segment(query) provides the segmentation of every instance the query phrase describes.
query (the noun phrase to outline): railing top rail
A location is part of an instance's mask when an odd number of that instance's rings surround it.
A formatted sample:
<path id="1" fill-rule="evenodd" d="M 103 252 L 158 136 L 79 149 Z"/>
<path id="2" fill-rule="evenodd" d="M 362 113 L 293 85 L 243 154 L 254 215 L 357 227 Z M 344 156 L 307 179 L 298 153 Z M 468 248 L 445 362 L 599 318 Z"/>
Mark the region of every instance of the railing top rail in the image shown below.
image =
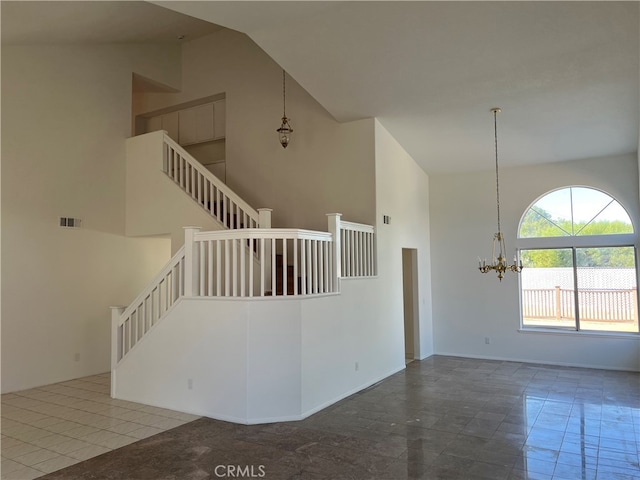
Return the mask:
<path id="1" fill-rule="evenodd" d="M 259 213 L 212 173 L 208 169 L 203 166 L 196 160 L 182 147 L 179 144 L 169 137 L 165 131 L 164 136 L 164 142 L 169 145 L 183 157 L 189 159 L 194 159 L 191 163 L 195 169 L 212 183 L 253 219 L 258 223 Z"/>
<path id="2" fill-rule="evenodd" d="M 301 239 L 327 241 L 332 241 L 332 234 L 328 232 L 315 231 L 302 229 L 274 229 L 246 228 L 248 229 L 199 232 L 194 237 L 196 241 L 218 240 L 231 239 L 259 239 L 263 238 L 268 239 Z"/>
<path id="3" fill-rule="evenodd" d="M 183 245 L 147 286 L 129 305 L 120 316 L 119 325 L 122 325 L 123 323 L 140 304 L 144 299 L 148 297 L 157 286 L 168 274 L 185 256 L 185 249 Z"/>
<path id="4" fill-rule="evenodd" d="M 369 233 L 375 233 L 375 227 L 370 225 L 340 220 L 340 225 L 341 229 L 345 230 L 349 230 L 358 231 Z"/>

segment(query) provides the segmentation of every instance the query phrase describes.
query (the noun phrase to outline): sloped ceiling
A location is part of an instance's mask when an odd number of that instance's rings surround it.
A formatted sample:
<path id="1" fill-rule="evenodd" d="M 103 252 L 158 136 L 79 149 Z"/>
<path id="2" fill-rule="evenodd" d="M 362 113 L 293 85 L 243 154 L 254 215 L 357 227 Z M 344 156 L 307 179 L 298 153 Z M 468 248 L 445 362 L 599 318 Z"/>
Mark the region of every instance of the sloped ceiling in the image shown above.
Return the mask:
<path id="1" fill-rule="evenodd" d="M 185 36 L 184 41 L 212 33 L 222 28 L 209 22 L 188 16 L 141 1 L 10 1 L 4 0 L 0 3 L 2 18 L 2 26 L 0 33 L 3 45 L 84 44 L 166 42 L 179 42 L 178 36 Z"/>
<path id="2" fill-rule="evenodd" d="M 173 2 L 87 1 L 2 1 L 2 45 L 31 44 L 177 41 L 177 35 L 185 34 L 187 40 L 227 27 L 246 33 L 332 114 L 339 122 L 375 116 L 429 174 L 490 169 L 493 165 L 493 121 L 490 109 L 495 106 L 503 107 L 498 119 L 500 166 L 533 164 L 632 153 L 638 150 L 640 69 L 639 2 L 572 2 L 344 1 L 177 1 Z M 290 104 L 287 112 L 295 123 L 295 105 Z"/>
<path id="3" fill-rule="evenodd" d="M 404 2 L 390 1 L 322 2 L 201 2 L 181 1 L 153 3 L 246 33 L 308 91 L 340 122 L 375 116 L 428 173 L 482 170 L 493 166 L 493 106 L 502 107 L 498 122 L 500 165 L 523 165 L 630 153 L 637 151 L 639 126 L 640 14 L 637 2 Z M 295 120 L 295 104 L 288 112 Z"/>

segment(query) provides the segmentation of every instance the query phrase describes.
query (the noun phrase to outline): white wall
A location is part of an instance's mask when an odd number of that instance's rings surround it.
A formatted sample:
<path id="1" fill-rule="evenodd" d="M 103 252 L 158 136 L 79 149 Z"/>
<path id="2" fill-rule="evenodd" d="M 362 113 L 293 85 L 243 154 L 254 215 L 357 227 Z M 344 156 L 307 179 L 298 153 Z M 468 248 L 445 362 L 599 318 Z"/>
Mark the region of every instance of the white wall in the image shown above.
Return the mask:
<path id="1" fill-rule="evenodd" d="M 239 423 L 263 423 L 303 418 L 404 368 L 404 356 L 390 365 L 379 360 L 389 348 L 387 334 L 390 323 L 378 313 L 375 303 L 367 301 L 379 279 L 356 279 L 343 282 L 343 294 L 304 299 L 254 299 L 245 301 L 234 299 L 181 299 L 161 322 L 126 356 L 115 371 L 115 397 Z"/>
<path id="2" fill-rule="evenodd" d="M 169 242 L 165 239 L 127 239 L 123 237 L 125 225 L 125 138 L 130 135 L 132 71 L 161 79 L 164 84 L 180 86 L 180 52 L 177 48 L 140 45 L 85 47 L 59 46 L 2 47 L 2 297 L 2 391 L 6 392 L 106 371 L 109 367 L 109 305 L 129 303 L 169 257 Z M 61 216 L 82 218 L 81 230 L 64 230 L 57 225 Z"/>
<path id="3" fill-rule="evenodd" d="M 341 279 L 341 295 L 333 297 L 303 300 L 301 304 L 303 322 L 301 339 L 302 367 L 302 412 L 313 413 L 388 376 L 405 368 L 403 343 L 398 343 L 398 326 L 402 336 L 402 311 L 390 316 L 384 307 L 386 294 L 384 282 L 380 277 L 371 279 Z"/>
<path id="4" fill-rule="evenodd" d="M 432 303 L 431 294 L 432 286 L 430 238 L 430 219 L 429 204 L 430 178 L 425 173 L 377 120 L 375 126 L 376 160 L 375 164 L 376 180 L 376 218 L 378 258 L 378 270 L 381 281 L 381 288 L 377 296 L 380 300 L 381 317 L 393 324 L 393 334 L 388 338 L 394 347 L 393 352 L 394 358 L 404 361 L 404 327 L 402 279 L 402 248 L 417 249 L 418 285 L 418 343 L 419 351 L 414 352 L 417 358 L 426 358 L 434 353 L 433 340 Z M 383 214 L 392 217 L 389 225 L 383 223 Z"/>
<path id="5" fill-rule="evenodd" d="M 495 190 L 495 170 L 475 173 L 432 176 L 430 203 L 433 269 L 432 274 L 437 281 L 433 283 L 435 353 L 442 354 L 631 370 L 640 370 L 640 341 L 638 337 L 615 337 L 569 334 L 519 333 L 518 279 L 516 274 L 507 273 L 501 284 L 493 273 L 481 274 L 477 268 L 477 257 L 490 256 L 491 240 L 496 227 Z M 573 185 L 591 186 L 608 192 L 626 207 L 636 228 L 640 227 L 640 207 L 638 201 L 638 166 L 636 154 L 618 157 L 581 160 L 532 167 L 500 168 L 501 223 L 510 258 L 515 249 L 518 223 L 525 210 L 540 196 L 553 189 Z M 491 343 L 485 345 L 485 337 L 490 337 Z"/>
<path id="6" fill-rule="evenodd" d="M 245 424 L 247 416 L 247 327 L 249 306 L 245 302 L 205 301 L 189 299 L 179 301 L 162 321 L 144 338 L 133 349 L 118 366 L 112 379 L 115 384 L 115 398 L 119 398 Z"/>
<path id="7" fill-rule="evenodd" d="M 291 78 L 287 76 L 287 114 L 294 130 L 291 143 L 285 151 L 278 143 L 276 129 L 280 127 L 282 112 L 282 69 L 245 35 L 229 30 L 222 31 L 183 44 L 182 89 L 178 94 L 152 93 L 143 95 L 147 112 L 220 93 L 226 93 L 226 183 L 254 208 L 273 208 L 273 227 L 326 229 L 326 213 L 341 212 L 345 220 L 372 224 L 374 220 L 375 200 L 373 158 L 374 152 L 372 119 L 342 124 L 337 123 L 318 103 Z"/>

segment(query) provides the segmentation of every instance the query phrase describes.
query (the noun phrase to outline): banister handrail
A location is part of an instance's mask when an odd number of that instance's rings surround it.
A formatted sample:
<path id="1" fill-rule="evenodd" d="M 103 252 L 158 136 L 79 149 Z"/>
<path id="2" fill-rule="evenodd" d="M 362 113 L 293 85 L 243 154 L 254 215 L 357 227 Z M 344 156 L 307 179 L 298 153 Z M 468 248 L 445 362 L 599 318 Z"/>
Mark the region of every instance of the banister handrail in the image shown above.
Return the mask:
<path id="1" fill-rule="evenodd" d="M 150 281 L 148 285 L 129 305 L 120 316 L 119 326 L 120 326 L 157 287 L 167 276 L 185 257 L 185 248 L 183 245 L 156 276 Z"/>
<path id="2" fill-rule="evenodd" d="M 201 164 L 179 144 L 169 137 L 168 133 L 165 130 L 163 138 L 164 143 L 169 146 L 188 162 L 190 166 L 211 183 L 222 193 L 228 197 L 233 203 L 239 207 L 257 224 L 259 224 L 259 213 L 223 182 L 210 171 Z"/>
<path id="3" fill-rule="evenodd" d="M 333 236 L 330 232 L 325 232 L 302 229 L 296 229 L 272 228 L 268 229 L 252 228 L 248 229 L 200 232 L 194 235 L 195 241 L 246 239 L 250 237 L 257 240 L 262 238 L 267 239 L 301 239 L 325 241 L 333 241 Z"/>
<path id="4" fill-rule="evenodd" d="M 352 222 L 341 220 L 340 225 L 341 229 L 346 230 L 359 231 L 369 233 L 375 233 L 375 227 L 371 225 Z"/>
<path id="5" fill-rule="evenodd" d="M 186 282 L 185 295 L 201 297 L 258 297 L 303 296 L 338 293 L 339 285 L 335 265 L 334 243 L 336 239 L 332 233 L 301 229 L 247 228 L 232 230 L 201 232 L 198 227 L 187 227 L 185 231 L 185 245 L 191 245 L 185 250 Z M 248 257 L 248 252 L 256 254 Z M 257 264 L 252 263 L 255 257 Z"/>

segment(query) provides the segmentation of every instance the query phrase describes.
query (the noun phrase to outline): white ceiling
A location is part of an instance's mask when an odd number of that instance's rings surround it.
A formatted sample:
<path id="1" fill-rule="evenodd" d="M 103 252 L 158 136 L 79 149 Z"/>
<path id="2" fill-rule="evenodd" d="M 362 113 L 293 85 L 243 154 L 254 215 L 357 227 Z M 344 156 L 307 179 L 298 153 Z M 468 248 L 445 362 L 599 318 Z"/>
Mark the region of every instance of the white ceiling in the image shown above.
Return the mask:
<path id="1" fill-rule="evenodd" d="M 141 1 L 6 1 L 1 2 L 2 27 L 0 32 L 3 45 L 72 44 L 178 42 L 178 35 L 185 35 L 184 41 L 214 32 L 222 27 Z"/>
<path id="2" fill-rule="evenodd" d="M 637 152 L 640 110 L 640 17 L 639 2 L 504 2 L 358 1 L 354 2 L 180 1 L 152 3 L 246 33 L 332 114 L 339 122 L 375 116 L 428 173 L 484 170 L 493 167 L 493 123 L 490 107 L 503 107 L 498 120 L 500 165 L 522 165 Z M 44 37 L 61 42 L 71 39 L 89 41 L 124 41 L 141 36 L 152 42 L 175 37 L 180 30 L 191 38 L 202 34 L 184 27 L 185 16 L 162 17 L 172 11 L 139 2 L 2 2 L 2 42 L 23 42 Z M 25 10 L 7 6 L 13 3 L 49 4 Z M 295 123 L 295 104 L 287 110 Z M 10 9 L 21 10 L 22 18 Z"/>
<path id="3" fill-rule="evenodd" d="M 402 2 L 390 1 L 322 2 L 202 2 L 181 1 L 157 3 L 246 33 L 283 67 L 339 121 L 375 116 L 427 172 L 471 171 L 493 167 L 493 121 L 490 109 L 496 105 L 504 110 L 498 118 L 500 165 L 522 165 L 637 152 L 639 127 L 640 15 L 637 2 Z M 289 113 L 295 122 L 295 106 L 291 104 Z"/>

